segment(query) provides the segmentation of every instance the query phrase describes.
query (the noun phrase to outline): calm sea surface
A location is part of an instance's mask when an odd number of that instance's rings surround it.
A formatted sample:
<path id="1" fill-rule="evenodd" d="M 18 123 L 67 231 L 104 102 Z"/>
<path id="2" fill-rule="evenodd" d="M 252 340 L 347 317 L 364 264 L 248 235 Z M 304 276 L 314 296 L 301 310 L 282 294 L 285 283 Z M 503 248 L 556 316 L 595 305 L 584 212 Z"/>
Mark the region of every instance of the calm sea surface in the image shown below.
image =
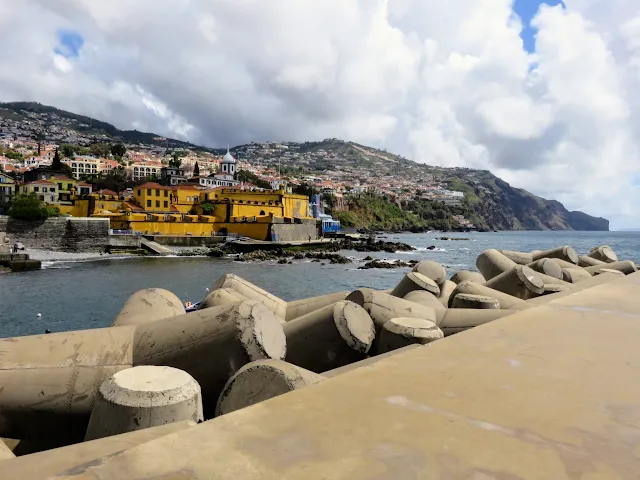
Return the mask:
<path id="1" fill-rule="evenodd" d="M 0 275 L 0 337 L 43 333 L 45 329 L 59 331 L 109 326 L 129 296 L 140 289 L 158 286 L 172 291 L 184 301 L 199 301 L 216 278 L 226 273 L 234 273 L 262 287 L 285 300 L 292 300 L 342 290 L 351 290 L 362 287 L 381 289 L 391 288 L 407 272 L 407 268 L 391 270 L 357 270 L 365 256 L 370 255 L 376 258 L 434 260 L 446 266 L 450 276 L 459 269 L 475 269 L 475 260 L 478 254 L 488 248 L 528 251 L 569 244 L 580 253 L 587 253 L 592 246 L 608 244 L 616 251 L 620 259 L 630 259 L 640 264 L 640 232 L 509 232 L 503 233 L 441 234 L 437 233 L 390 235 L 383 238 L 408 243 L 416 247 L 418 251 L 402 253 L 360 253 L 348 251 L 342 253 L 355 259 L 351 265 L 323 265 L 299 260 L 293 265 L 279 265 L 275 263 L 241 263 L 230 260 L 193 257 L 134 258 L 95 257 L 88 255 L 68 255 L 50 252 L 29 252 L 33 258 L 44 259 L 42 271 Z M 441 236 L 470 238 L 470 241 L 435 240 Z M 435 245 L 438 250 L 426 250 L 429 245 Z"/>

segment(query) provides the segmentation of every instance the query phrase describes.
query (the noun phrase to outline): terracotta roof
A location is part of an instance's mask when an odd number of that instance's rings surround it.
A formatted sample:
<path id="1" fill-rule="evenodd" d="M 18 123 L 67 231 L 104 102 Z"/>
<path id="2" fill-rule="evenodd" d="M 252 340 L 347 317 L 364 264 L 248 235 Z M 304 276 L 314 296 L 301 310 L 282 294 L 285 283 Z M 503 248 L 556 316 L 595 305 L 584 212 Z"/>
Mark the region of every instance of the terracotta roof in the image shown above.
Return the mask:
<path id="1" fill-rule="evenodd" d="M 30 182 L 24 184 L 26 185 L 33 184 L 40 184 L 53 185 L 57 185 L 55 184 L 57 183 L 46 180 L 38 180 Z"/>
<path id="2" fill-rule="evenodd" d="M 58 175 L 50 177 L 53 179 L 67 181 L 76 181 L 72 179 L 65 176 L 59 175 Z"/>
<path id="3" fill-rule="evenodd" d="M 170 189 L 170 187 L 165 187 L 155 182 L 148 182 L 133 188 L 135 189 L 137 188 L 144 189 Z"/>
<path id="4" fill-rule="evenodd" d="M 172 204 L 170 207 L 170 211 L 172 212 L 181 213 L 179 209 L 176 206 Z"/>
<path id="5" fill-rule="evenodd" d="M 92 185 L 88 183 L 84 182 L 78 182 L 77 185 L 80 186 L 85 186 L 92 187 Z"/>
<path id="6" fill-rule="evenodd" d="M 172 188 L 175 190 L 200 190 L 195 186 L 193 185 L 181 184 L 174 187 Z"/>
<path id="7" fill-rule="evenodd" d="M 144 209 L 132 202 L 126 202 L 126 201 L 122 203 L 124 204 L 125 208 L 130 208 L 132 211 L 137 212 L 144 212 Z"/>
<path id="8" fill-rule="evenodd" d="M 117 196 L 118 194 L 115 192 L 111 190 L 107 189 L 103 189 L 102 191 L 101 189 L 99 193 L 103 195 L 113 196 Z"/>

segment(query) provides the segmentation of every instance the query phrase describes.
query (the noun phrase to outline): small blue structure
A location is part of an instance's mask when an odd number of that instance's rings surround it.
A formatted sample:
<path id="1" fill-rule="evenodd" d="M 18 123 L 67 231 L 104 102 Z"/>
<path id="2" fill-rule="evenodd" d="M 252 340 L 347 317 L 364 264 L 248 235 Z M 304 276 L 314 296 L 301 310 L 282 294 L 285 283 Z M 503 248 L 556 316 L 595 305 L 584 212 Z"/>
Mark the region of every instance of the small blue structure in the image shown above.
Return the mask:
<path id="1" fill-rule="evenodd" d="M 321 195 L 317 194 L 311 196 L 310 208 L 313 218 L 321 220 L 322 224 L 322 234 L 324 235 L 328 233 L 335 233 L 339 232 L 341 228 L 341 224 L 338 220 L 334 220 L 331 216 L 324 213 L 321 202 Z"/>

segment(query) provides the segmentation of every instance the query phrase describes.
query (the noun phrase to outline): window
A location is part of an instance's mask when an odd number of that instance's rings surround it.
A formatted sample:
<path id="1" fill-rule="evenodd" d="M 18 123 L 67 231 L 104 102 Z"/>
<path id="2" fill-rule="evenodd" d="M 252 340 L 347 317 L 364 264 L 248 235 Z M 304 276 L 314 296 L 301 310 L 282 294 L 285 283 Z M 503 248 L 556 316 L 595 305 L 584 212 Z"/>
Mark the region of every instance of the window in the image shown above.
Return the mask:
<path id="1" fill-rule="evenodd" d="M 153 193 L 151 189 L 147 189 L 147 195 L 151 196 Z"/>
<path id="2" fill-rule="evenodd" d="M 164 201 L 164 208 L 168 208 L 168 201 Z"/>
<path id="3" fill-rule="evenodd" d="M 263 210 L 261 210 L 259 214 L 260 216 L 264 216 L 265 215 L 265 211 Z"/>
<path id="4" fill-rule="evenodd" d="M 166 190 L 164 190 L 164 196 L 165 198 L 168 197 L 168 191 Z"/>
<path id="5" fill-rule="evenodd" d="M 137 191 L 137 195 L 140 196 L 142 195 L 141 191 L 139 188 Z"/>
<path id="6" fill-rule="evenodd" d="M 158 189 L 156 189 L 156 196 L 158 196 L 159 198 L 160 194 L 160 190 Z"/>
<path id="7" fill-rule="evenodd" d="M 35 187 L 33 188 L 34 192 L 39 192 L 39 187 Z"/>
<path id="8" fill-rule="evenodd" d="M 55 187 L 50 187 L 49 190 L 50 192 L 54 192 L 55 194 Z"/>
<path id="9" fill-rule="evenodd" d="M 68 184 L 67 185 L 67 190 L 71 190 L 73 187 L 74 186 L 70 183 Z"/>
<path id="10" fill-rule="evenodd" d="M 58 187 L 61 191 L 63 189 L 63 185 L 62 183 L 58 183 Z"/>
<path id="11" fill-rule="evenodd" d="M 156 203 L 156 208 L 160 208 L 160 201 L 158 200 L 156 200 L 155 205 Z"/>
<path id="12" fill-rule="evenodd" d="M 152 205 L 152 201 L 151 200 L 147 200 L 147 207 L 149 207 L 149 209 Z"/>

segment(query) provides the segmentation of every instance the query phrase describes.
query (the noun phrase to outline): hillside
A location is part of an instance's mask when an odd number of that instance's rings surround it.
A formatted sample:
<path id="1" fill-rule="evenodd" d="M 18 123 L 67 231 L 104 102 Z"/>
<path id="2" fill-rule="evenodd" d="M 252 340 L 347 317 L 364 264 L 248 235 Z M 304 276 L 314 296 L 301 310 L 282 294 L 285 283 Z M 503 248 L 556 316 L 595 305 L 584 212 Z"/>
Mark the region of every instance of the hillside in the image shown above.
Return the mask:
<path id="1" fill-rule="evenodd" d="M 323 190 L 325 184 L 344 188 L 378 193 L 363 200 L 359 195 L 349 195 L 349 211 L 341 213 L 343 224 L 360 228 L 385 229 L 456 228 L 452 215 L 462 215 L 483 230 L 609 230 L 609 220 L 593 217 L 583 212 L 569 211 L 559 202 L 541 198 L 525 190 L 514 187 L 485 170 L 434 167 L 414 162 L 401 156 L 356 143 L 333 138 L 312 142 L 254 143 L 232 147 L 232 154 L 268 175 L 278 171 L 283 178 L 294 184 L 309 183 L 317 190 Z M 135 130 L 121 130 L 108 123 L 33 102 L 0 103 L 0 134 L 19 131 L 27 139 L 86 145 L 98 142 L 124 142 L 129 150 L 138 148 L 162 156 L 167 150 L 184 149 L 221 155 L 226 150 L 208 148 Z M 426 200 L 415 194 L 435 186 L 465 193 L 463 204 L 456 207 L 445 207 L 438 202 Z"/>

